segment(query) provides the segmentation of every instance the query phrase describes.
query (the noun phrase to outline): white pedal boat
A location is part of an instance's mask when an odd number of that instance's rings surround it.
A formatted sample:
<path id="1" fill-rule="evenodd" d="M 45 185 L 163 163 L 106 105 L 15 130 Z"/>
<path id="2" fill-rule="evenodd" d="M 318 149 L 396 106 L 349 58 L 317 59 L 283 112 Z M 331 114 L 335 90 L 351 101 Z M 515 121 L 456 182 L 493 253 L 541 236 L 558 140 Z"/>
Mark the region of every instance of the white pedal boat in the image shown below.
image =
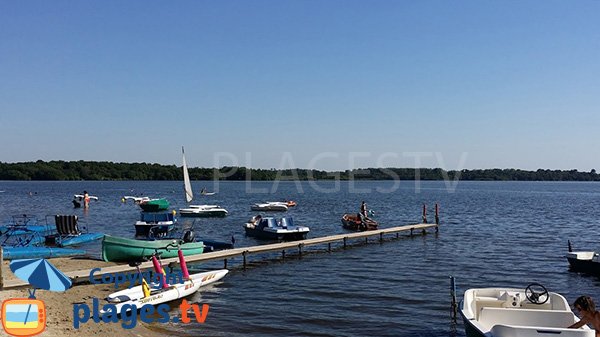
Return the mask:
<path id="1" fill-rule="evenodd" d="M 223 278 L 229 271 L 226 269 L 212 271 L 199 273 L 190 275 L 190 279 L 182 283 L 174 284 L 164 289 L 155 289 L 161 285 L 154 283 L 150 284 L 151 290 L 150 296 L 144 298 L 142 287 L 141 285 L 126 289 L 113 293 L 106 297 L 107 302 L 116 306 L 117 313 L 121 313 L 121 310 L 124 305 L 130 305 L 126 308 L 126 312 L 131 310 L 131 305 L 135 305 L 138 309 L 147 304 L 156 305 L 169 302 L 189 296 L 198 291 L 200 287 L 216 282 Z M 101 313 L 106 312 L 102 310 Z"/>
<path id="2" fill-rule="evenodd" d="M 503 288 L 480 288 L 470 289 L 465 292 L 460 311 L 463 318 L 467 337 L 547 337 L 553 336 L 568 337 L 595 337 L 595 331 L 586 326 L 579 329 L 566 328 L 579 320 L 571 310 L 568 302 L 561 294 L 549 292 L 540 284 L 532 283 L 525 289 Z"/>
<path id="3" fill-rule="evenodd" d="M 264 203 L 258 203 L 251 206 L 251 210 L 256 211 L 287 211 L 289 207 L 285 204 L 287 203 L 279 202 L 268 202 Z"/>
<path id="4" fill-rule="evenodd" d="M 227 210 L 218 205 L 189 205 L 188 208 L 183 208 L 179 210 L 180 215 L 186 217 L 224 217 L 228 214 Z"/>

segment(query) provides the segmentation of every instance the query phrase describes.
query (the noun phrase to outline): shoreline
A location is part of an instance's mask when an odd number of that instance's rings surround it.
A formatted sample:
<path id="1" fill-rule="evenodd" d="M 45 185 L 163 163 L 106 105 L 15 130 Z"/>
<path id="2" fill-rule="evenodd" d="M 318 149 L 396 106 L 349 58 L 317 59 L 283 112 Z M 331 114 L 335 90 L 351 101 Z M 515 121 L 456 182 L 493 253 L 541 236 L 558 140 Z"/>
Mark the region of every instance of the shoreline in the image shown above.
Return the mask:
<path id="1" fill-rule="evenodd" d="M 47 314 L 47 321 L 46 330 L 40 335 L 51 337 L 67 337 L 99 335 L 104 336 L 135 337 L 141 336 L 148 337 L 154 337 L 165 336 L 167 329 L 159 328 L 158 324 L 147 324 L 138 319 L 136 325 L 131 329 L 124 329 L 120 322 L 116 323 L 106 323 L 102 322 L 96 323 L 91 319 L 81 324 L 78 330 L 73 326 L 74 309 L 73 304 L 87 303 L 91 308 L 92 298 L 103 299 L 107 295 L 118 290 L 114 288 L 114 284 L 78 284 L 64 292 L 53 292 L 42 290 L 36 290 L 36 298 L 44 302 Z M 99 267 L 106 267 L 114 264 L 97 260 L 66 258 L 56 258 L 47 260 L 63 272 Z M 28 287 L 13 289 L 7 289 L 0 291 L 0 302 L 12 298 L 25 298 L 29 297 Z M 2 274 L 5 281 L 16 279 L 9 267 L 9 261 L 4 261 L 2 268 Z"/>

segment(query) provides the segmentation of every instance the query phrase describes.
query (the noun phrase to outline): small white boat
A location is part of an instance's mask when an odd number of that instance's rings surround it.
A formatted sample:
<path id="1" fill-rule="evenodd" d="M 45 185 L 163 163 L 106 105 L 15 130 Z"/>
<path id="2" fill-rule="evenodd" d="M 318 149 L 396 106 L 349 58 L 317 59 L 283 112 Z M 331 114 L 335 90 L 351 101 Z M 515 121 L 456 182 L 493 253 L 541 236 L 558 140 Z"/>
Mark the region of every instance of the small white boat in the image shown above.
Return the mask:
<path id="1" fill-rule="evenodd" d="M 532 283 L 524 289 L 504 288 L 480 288 L 470 289 L 465 292 L 460 311 L 463 318 L 467 337 L 544 337 L 560 335 L 562 337 L 595 337 L 595 331 L 584 325 L 581 329 L 574 329 L 566 328 L 579 320 L 571 310 L 568 302 L 562 295 L 549 291 L 540 284 Z"/>
<path id="2" fill-rule="evenodd" d="M 84 199 L 84 195 L 79 194 L 75 194 L 74 197 L 74 199 L 76 199 L 80 201 L 82 201 Z M 98 201 L 100 199 L 96 196 L 88 196 L 89 199 L 92 200 Z"/>
<path id="3" fill-rule="evenodd" d="M 151 200 L 149 197 L 141 197 L 129 196 L 126 196 L 122 197 L 122 202 L 126 202 L 128 200 L 134 200 L 132 201 L 136 204 L 139 204 L 143 202 Z"/>
<path id="4" fill-rule="evenodd" d="M 184 185 L 185 199 L 188 204 L 187 208 L 179 209 L 180 216 L 185 217 L 224 217 L 229 213 L 225 209 L 217 205 L 191 205 L 188 203 L 192 202 L 194 196 L 193 193 L 190 180 L 185 156 L 184 152 L 184 148 L 182 146 L 182 166 L 184 181 Z M 204 188 L 201 192 L 207 192 Z"/>
<path id="5" fill-rule="evenodd" d="M 188 208 L 179 209 L 180 216 L 185 217 L 225 217 L 228 213 L 228 211 L 220 206 L 216 205 L 188 205 Z"/>
<path id="6" fill-rule="evenodd" d="M 265 203 L 258 203 L 251 206 L 251 210 L 256 211 L 287 211 L 288 207 L 286 203 L 282 202 L 267 202 Z"/>
<path id="7" fill-rule="evenodd" d="M 278 221 L 272 217 L 263 217 L 259 215 L 256 215 L 243 225 L 246 235 L 258 238 L 259 239 L 284 241 L 301 240 L 305 239 L 310 230 L 308 226 L 298 226 L 294 224 L 292 217 L 284 217 Z"/>
<path id="8" fill-rule="evenodd" d="M 126 289 L 110 294 L 106 299 L 107 302 L 116 306 L 116 312 L 121 313 L 121 308 L 125 305 L 130 305 L 124 309 L 129 312 L 134 304 L 138 309 L 147 304 L 157 305 L 186 297 L 198 291 L 200 287 L 216 282 L 223 278 L 229 272 L 226 268 L 219 270 L 194 274 L 190 275 L 190 279 L 178 284 L 171 285 L 164 289 L 152 289 L 149 297 L 144 297 L 143 290 L 141 285 Z M 149 286 L 152 288 L 159 287 L 159 284 L 153 283 Z"/>

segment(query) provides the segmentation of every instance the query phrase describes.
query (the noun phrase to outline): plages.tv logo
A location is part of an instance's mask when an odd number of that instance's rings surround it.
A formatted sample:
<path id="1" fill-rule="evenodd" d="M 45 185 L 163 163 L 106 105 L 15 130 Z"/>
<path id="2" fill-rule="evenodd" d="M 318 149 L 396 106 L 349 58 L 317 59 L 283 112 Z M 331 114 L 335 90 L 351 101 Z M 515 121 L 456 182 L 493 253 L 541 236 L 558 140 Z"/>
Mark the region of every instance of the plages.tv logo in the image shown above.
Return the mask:
<path id="1" fill-rule="evenodd" d="M 6 333 L 13 336 L 34 336 L 44 331 L 46 326 L 46 314 L 44 301 L 30 298 L 12 298 L 3 302 L 1 311 L 2 323 L 3 328 Z"/>
<path id="2" fill-rule="evenodd" d="M 30 295 L 29 298 L 13 298 L 3 301 L 1 309 L 1 319 L 3 330 L 10 335 L 20 337 L 34 336 L 43 332 L 46 328 L 46 320 L 47 314 L 44 302 L 35 298 L 35 289 L 43 289 L 53 291 L 64 291 L 70 288 L 72 284 L 70 279 L 59 270 L 44 259 L 26 259 L 24 260 L 13 260 L 10 264 L 10 268 L 16 276 L 32 285 L 34 289 L 29 291 Z"/>

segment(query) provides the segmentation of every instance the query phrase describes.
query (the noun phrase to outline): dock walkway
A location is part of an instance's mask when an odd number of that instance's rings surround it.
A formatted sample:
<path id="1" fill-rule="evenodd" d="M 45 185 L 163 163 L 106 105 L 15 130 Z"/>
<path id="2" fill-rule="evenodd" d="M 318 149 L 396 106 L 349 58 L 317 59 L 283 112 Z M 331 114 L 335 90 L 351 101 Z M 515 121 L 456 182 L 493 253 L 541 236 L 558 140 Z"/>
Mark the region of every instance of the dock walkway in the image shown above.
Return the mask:
<path id="1" fill-rule="evenodd" d="M 254 254 L 272 252 L 283 252 L 285 257 L 285 250 L 297 249 L 300 255 L 305 247 L 328 244 L 328 251 L 331 251 L 331 243 L 342 243 L 345 249 L 349 240 L 363 239 L 368 243 L 369 238 L 377 237 L 377 242 L 383 241 L 385 235 L 394 234 L 398 237 L 401 232 L 410 232 L 410 236 L 416 233 L 426 234 L 426 229 L 434 229 L 438 231 L 438 224 L 419 223 L 370 231 L 347 233 L 335 235 L 288 242 L 243 247 L 200 254 L 185 257 L 187 263 L 191 263 L 207 261 L 223 260 L 225 269 L 227 266 L 227 260 L 236 257 L 243 257 L 243 265 L 246 266 L 247 258 L 250 254 Z M 119 273 L 136 272 L 136 268 L 128 265 L 117 265 L 103 268 L 99 271 L 94 273 L 95 278 L 100 278 L 102 275 Z M 72 279 L 74 284 L 89 283 L 90 269 L 67 272 L 63 273 Z M 19 279 L 3 282 L 3 289 L 8 289 L 29 286 L 29 284 Z M 179 264 L 178 258 L 162 259 L 162 265 Z M 141 263 L 140 269 L 145 270 L 153 268 L 152 261 Z M 2 274 L 0 270 L 0 278 Z"/>

